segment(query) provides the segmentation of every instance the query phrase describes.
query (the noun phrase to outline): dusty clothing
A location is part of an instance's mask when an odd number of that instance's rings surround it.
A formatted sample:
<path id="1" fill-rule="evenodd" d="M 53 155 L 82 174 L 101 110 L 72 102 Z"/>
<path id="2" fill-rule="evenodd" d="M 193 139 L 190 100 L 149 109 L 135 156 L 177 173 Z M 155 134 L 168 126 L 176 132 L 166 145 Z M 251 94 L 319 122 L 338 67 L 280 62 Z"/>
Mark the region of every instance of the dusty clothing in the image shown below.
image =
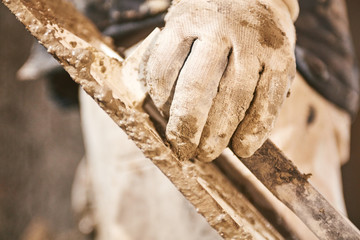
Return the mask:
<path id="1" fill-rule="evenodd" d="M 154 240 L 218 240 L 222 239 L 216 231 L 212 229 L 202 216 L 197 213 L 195 209 L 150 160 L 145 158 L 142 153 L 127 136 L 86 93 L 82 92 L 80 98 L 82 124 L 86 149 L 86 163 L 79 168 L 78 172 L 85 171 L 85 179 L 74 182 L 74 192 L 80 193 L 87 189 L 93 194 L 87 195 L 91 201 L 91 213 L 95 222 L 98 240 L 141 240 L 145 239 Z M 74 199 L 75 211 L 80 212 L 84 210 L 85 202 L 79 202 L 80 196 Z"/>
<path id="2" fill-rule="evenodd" d="M 130 46 L 138 41 L 143 37 L 145 37 L 144 33 L 146 33 L 156 27 L 162 26 L 164 23 L 164 14 L 170 5 L 170 0 L 132 0 L 122 1 L 118 0 L 114 1 L 110 0 L 93 0 L 89 1 L 79 0 L 74 0 L 74 1 L 78 8 L 88 16 L 98 27 L 104 34 L 112 37 L 115 41 L 116 45 L 121 46 Z"/>
<path id="3" fill-rule="evenodd" d="M 299 2 L 301 12 L 295 24 L 297 31 L 297 68 L 311 86 L 327 99 L 348 112 L 354 117 L 357 113 L 359 102 L 359 83 L 358 66 L 355 57 L 355 52 L 353 47 L 349 30 L 345 1 L 341 0 L 303 0 Z"/>

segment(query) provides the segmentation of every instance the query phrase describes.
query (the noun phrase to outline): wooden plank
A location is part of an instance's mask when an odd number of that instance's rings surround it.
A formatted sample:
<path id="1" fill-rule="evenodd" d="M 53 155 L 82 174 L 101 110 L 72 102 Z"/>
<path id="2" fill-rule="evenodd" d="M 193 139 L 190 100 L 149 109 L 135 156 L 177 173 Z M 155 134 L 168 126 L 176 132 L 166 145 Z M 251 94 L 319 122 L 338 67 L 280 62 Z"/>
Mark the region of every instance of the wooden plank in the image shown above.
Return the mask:
<path id="1" fill-rule="evenodd" d="M 195 161 L 180 161 L 158 134 L 148 116 L 142 109 L 142 103 L 147 95 L 140 81 L 130 81 L 138 78 L 136 69 L 140 63 L 136 56 L 143 56 L 141 52 L 134 53 L 134 57 L 124 62 L 116 53 L 111 50 L 111 42 L 100 34 L 93 25 L 66 2 L 62 1 L 4 0 L 4 2 L 25 25 L 60 62 L 73 78 L 90 95 L 129 136 L 143 152 L 150 159 L 156 164 L 219 233 L 226 239 L 243 239 L 254 238 L 277 239 L 281 237 L 263 218 L 258 212 L 218 169 L 212 164 L 206 164 Z M 296 168 L 271 142 L 267 141 L 264 145 L 253 157 L 241 160 L 269 190 L 297 214 L 320 239 L 360 239 L 359 231 L 344 217 L 335 211 L 327 202 L 307 181 L 307 177 L 298 172 Z M 151 40 L 151 36 L 144 45 L 138 51 L 146 51 L 146 46 Z"/>
<path id="2" fill-rule="evenodd" d="M 252 157 L 241 160 L 244 164 L 276 197 L 293 211 L 319 239 L 331 240 L 335 239 L 339 240 L 360 239 L 360 232 L 348 219 L 337 211 L 308 181 L 309 176 L 300 173 L 296 166 L 289 160 L 282 153 L 269 139 L 265 143 Z"/>
<path id="3" fill-rule="evenodd" d="M 205 164 L 200 162 L 180 161 L 158 134 L 148 116 L 141 108 L 141 103 L 144 92 L 140 86 L 126 78 L 129 74 L 124 66 L 134 67 L 131 60 L 125 63 L 116 53 L 111 50 L 111 43 L 100 35 L 92 24 L 65 1 L 27 0 L 3 0 L 4 3 L 39 41 L 53 54 L 70 74 L 75 81 L 80 84 L 83 88 L 128 135 L 143 152 L 145 156 L 152 160 L 175 185 L 183 194 L 219 233 L 225 239 L 283 239 L 248 201 L 226 178 L 213 164 Z"/>

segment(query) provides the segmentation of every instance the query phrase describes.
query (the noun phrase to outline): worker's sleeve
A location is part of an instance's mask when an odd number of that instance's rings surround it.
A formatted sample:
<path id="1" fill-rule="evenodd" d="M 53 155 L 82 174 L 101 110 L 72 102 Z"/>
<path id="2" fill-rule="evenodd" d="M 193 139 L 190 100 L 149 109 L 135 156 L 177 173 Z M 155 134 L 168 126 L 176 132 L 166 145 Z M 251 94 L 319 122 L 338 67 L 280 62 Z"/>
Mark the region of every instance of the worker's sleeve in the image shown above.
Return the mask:
<path id="1" fill-rule="evenodd" d="M 297 18 L 299 14 L 299 5 L 298 0 L 283 0 L 284 2 L 287 6 L 289 10 L 292 20 L 295 21 Z"/>
<path id="2" fill-rule="evenodd" d="M 310 85 L 328 100 L 349 113 L 354 117 L 357 113 L 359 100 L 359 84 L 358 67 L 352 42 L 347 15 L 345 0 L 299 0 L 300 10 L 300 14 L 295 24 L 297 32 L 297 46 L 296 51 L 297 69 L 303 76 Z"/>

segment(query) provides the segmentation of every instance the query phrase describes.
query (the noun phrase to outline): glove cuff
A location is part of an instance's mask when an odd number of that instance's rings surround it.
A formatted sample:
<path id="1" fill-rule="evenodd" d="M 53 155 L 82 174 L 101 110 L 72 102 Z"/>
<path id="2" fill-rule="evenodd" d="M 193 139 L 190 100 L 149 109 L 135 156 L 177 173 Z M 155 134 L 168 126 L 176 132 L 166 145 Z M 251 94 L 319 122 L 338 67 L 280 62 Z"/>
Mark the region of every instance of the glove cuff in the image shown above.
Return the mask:
<path id="1" fill-rule="evenodd" d="M 298 0 L 283 0 L 283 1 L 287 7 L 288 7 L 291 18 L 293 21 L 294 22 L 295 22 L 299 14 L 299 7 Z"/>

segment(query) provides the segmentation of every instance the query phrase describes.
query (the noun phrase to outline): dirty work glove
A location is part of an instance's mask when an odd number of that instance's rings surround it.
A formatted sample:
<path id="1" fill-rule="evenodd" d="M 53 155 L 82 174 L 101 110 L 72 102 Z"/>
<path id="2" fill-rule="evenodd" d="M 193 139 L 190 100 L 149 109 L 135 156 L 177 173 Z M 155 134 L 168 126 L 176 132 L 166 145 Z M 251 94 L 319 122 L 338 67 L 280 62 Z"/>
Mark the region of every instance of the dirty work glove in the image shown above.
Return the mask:
<path id="1" fill-rule="evenodd" d="M 295 73 L 294 49 L 295 37 L 293 22 L 298 11 L 297 0 L 181 0 L 174 2 L 165 19 L 166 25 L 151 48 L 144 70 L 149 92 L 156 106 L 168 119 L 166 137 L 181 159 L 197 158 L 204 161 L 210 161 L 217 157 L 228 145 L 231 138 L 234 149 L 239 156 L 248 157 L 258 149 L 268 137 L 281 106 L 286 96 Z"/>

